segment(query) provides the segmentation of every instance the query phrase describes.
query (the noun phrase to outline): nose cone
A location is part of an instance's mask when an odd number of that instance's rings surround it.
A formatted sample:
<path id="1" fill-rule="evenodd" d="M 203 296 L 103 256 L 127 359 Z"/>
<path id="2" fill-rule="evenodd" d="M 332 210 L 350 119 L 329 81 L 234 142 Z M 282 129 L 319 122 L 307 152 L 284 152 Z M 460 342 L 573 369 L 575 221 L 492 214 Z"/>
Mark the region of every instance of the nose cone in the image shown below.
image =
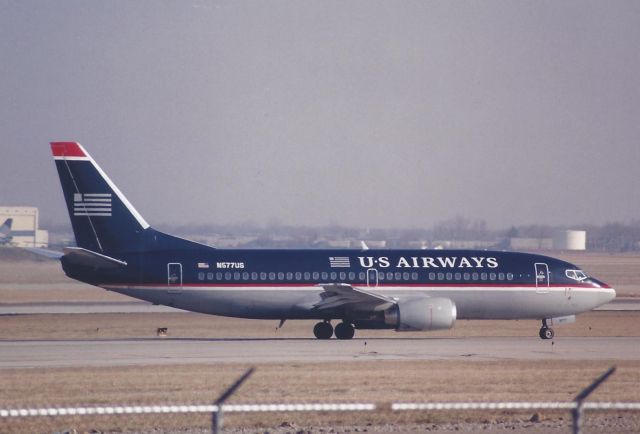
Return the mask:
<path id="1" fill-rule="evenodd" d="M 592 278 L 592 284 L 598 288 L 597 295 L 598 306 L 611 302 L 616 296 L 616 290 L 605 283 L 598 280 Z"/>
<path id="2" fill-rule="evenodd" d="M 598 293 L 598 300 L 601 306 L 602 305 L 608 303 L 613 300 L 616 296 L 616 290 L 612 288 L 600 288 L 600 290 Z"/>

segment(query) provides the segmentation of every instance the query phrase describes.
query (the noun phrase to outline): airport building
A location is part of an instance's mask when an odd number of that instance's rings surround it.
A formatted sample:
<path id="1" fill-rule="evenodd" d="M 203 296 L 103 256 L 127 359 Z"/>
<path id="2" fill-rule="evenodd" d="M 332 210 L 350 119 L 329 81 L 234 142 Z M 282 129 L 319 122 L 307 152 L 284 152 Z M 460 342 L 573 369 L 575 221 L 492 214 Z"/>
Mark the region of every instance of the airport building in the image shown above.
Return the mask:
<path id="1" fill-rule="evenodd" d="M 38 208 L 34 207 L 0 207 L 0 226 L 8 219 L 11 219 L 11 224 L 8 245 L 19 247 L 48 247 L 48 231 L 39 229 L 39 221 Z"/>
<path id="2" fill-rule="evenodd" d="M 551 238 L 510 238 L 509 243 L 509 247 L 513 250 L 549 250 L 572 251 L 582 251 L 586 250 L 586 231 L 580 230 L 556 230 Z"/>
<path id="3" fill-rule="evenodd" d="M 570 250 L 575 251 L 586 250 L 586 231 L 580 230 L 558 230 L 553 235 L 553 247 L 557 250 Z"/>

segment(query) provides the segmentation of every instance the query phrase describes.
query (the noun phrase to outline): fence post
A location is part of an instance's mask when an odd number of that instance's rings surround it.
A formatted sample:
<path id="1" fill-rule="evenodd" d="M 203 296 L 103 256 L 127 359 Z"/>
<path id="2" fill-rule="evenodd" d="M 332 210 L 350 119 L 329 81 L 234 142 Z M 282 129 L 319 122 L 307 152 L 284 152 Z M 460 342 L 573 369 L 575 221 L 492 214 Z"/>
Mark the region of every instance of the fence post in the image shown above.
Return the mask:
<path id="1" fill-rule="evenodd" d="M 255 370 L 255 367 L 251 367 L 227 389 L 217 398 L 214 404 L 217 408 L 212 414 L 212 432 L 215 434 L 220 434 L 222 430 L 223 420 L 223 405 L 226 400 L 233 395 L 238 388 L 248 379 Z"/>
<path id="2" fill-rule="evenodd" d="M 598 387 L 611 375 L 615 372 L 616 368 L 617 367 L 613 366 L 595 380 L 586 388 L 579 393 L 574 399 L 576 406 L 572 411 L 573 421 L 573 434 L 580 434 L 583 421 L 583 401 Z"/>

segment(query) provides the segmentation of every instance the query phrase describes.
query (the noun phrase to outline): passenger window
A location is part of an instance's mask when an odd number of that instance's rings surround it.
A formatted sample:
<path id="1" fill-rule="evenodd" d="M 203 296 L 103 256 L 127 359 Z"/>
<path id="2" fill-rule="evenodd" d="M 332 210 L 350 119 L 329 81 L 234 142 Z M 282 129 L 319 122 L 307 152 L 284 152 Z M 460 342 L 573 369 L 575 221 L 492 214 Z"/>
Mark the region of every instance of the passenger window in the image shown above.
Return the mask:
<path id="1" fill-rule="evenodd" d="M 359 280 L 363 282 L 365 281 L 365 274 L 364 272 L 360 272 L 359 275 Z"/>
<path id="2" fill-rule="evenodd" d="M 387 280 L 393 280 L 393 274 L 392 272 L 388 272 L 386 273 L 387 277 Z"/>
<path id="3" fill-rule="evenodd" d="M 295 279 L 299 281 L 302 280 L 302 273 L 300 272 L 296 272 L 295 275 Z"/>
<path id="4" fill-rule="evenodd" d="M 430 272 L 429 275 L 429 280 L 435 280 L 436 278 L 436 274 L 434 272 Z"/>
<path id="5" fill-rule="evenodd" d="M 446 280 L 451 281 L 453 276 L 452 277 L 452 273 L 446 273 Z"/>
<path id="6" fill-rule="evenodd" d="M 479 274 L 477 272 L 473 272 L 475 273 L 472 273 L 472 280 L 477 281 L 479 277 Z"/>
<path id="7" fill-rule="evenodd" d="M 337 279 L 337 273 L 335 272 L 331 272 L 330 277 L 330 278 L 332 281 L 336 281 Z"/>
<path id="8" fill-rule="evenodd" d="M 289 280 L 293 280 L 293 273 L 291 272 L 287 272 L 286 275 L 286 279 Z"/>
<path id="9" fill-rule="evenodd" d="M 464 280 L 470 280 L 470 273 L 464 273 L 463 276 Z"/>
<path id="10" fill-rule="evenodd" d="M 403 278 L 402 277 L 400 272 L 396 272 L 395 274 L 395 278 L 398 282 L 399 281 Z"/>
<path id="11" fill-rule="evenodd" d="M 385 273 L 379 273 L 378 278 L 380 281 L 384 281 L 385 279 Z"/>
<path id="12" fill-rule="evenodd" d="M 514 275 L 511 273 L 507 273 L 506 277 L 508 278 L 506 279 L 510 281 L 513 280 Z"/>
<path id="13" fill-rule="evenodd" d="M 312 277 L 313 275 L 313 279 L 317 281 L 318 279 L 319 281 L 320 276 L 319 272 L 313 272 Z"/>
<path id="14" fill-rule="evenodd" d="M 411 279 L 415 281 L 419 280 L 418 279 L 418 273 L 416 272 L 412 272 L 411 275 Z"/>
<path id="15" fill-rule="evenodd" d="M 276 274 L 275 276 L 275 272 L 270 272 L 269 275 L 269 280 L 275 280 Z"/>
<path id="16" fill-rule="evenodd" d="M 283 279 L 284 281 L 284 272 L 278 272 L 278 280 L 282 281 Z"/>
<path id="17" fill-rule="evenodd" d="M 457 272 L 459 273 L 455 273 L 455 280 L 461 280 L 461 273 Z"/>
<path id="18" fill-rule="evenodd" d="M 255 281 L 258 280 L 258 273 L 256 272 L 252 272 L 251 275 L 251 279 Z"/>
<path id="19" fill-rule="evenodd" d="M 227 281 L 231 280 L 231 274 L 230 272 L 226 272 L 224 276 L 225 276 L 225 280 Z"/>
<path id="20" fill-rule="evenodd" d="M 260 275 L 260 279 L 262 280 L 266 280 L 267 276 L 267 273 L 265 272 L 261 272 Z"/>
<path id="21" fill-rule="evenodd" d="M 205 273 L 203 272 L 199 272 L 198 275 L 198 280 L 204 280 Z"/>
<path id="22" fill-rule="evenodd" d="M 498 280 L 502 280 L 501 281 L 505 279 L 505 277 L 504 273 L 498 273 Z"/>
<path id="23" fill-rule="evenodd" d="M 311 276 L 312 275 L 308 272 L 305 272 L 304 275 L 304 280 L 308 280 L 306 281 L 310 280 Z"/>
<path id="24" fill-rule="evenodd" d="M 223 280 L 222 275 L 222 273 L 221 272 L 217 272 L 216 275 L 216 280 L 220 281 Z M 213 279 L 213 274 L 212 273 L 208 273 L 212 276 L 210 279 L 208 276 L 209 280 L 211 280 Z"/>
<path id="25" fill-rule="evenodd" d="M 408 281 L 409 279 L 409 273 L 407 272 L 403 272 L 403 280 Z"/>
<path id="26" fill-rule="evenodd" d="M 322 279 L 323 280 L 325 281 L 328 280 L 328 274 L 327 272 L 323 272 L 321 273 Z"/>
<path id="27" fill-rule="evenodd" d="M 249 273 L 247 272 L 243 272 L 242 277 L 242 279 L 246 281 L 247 280 L 249 280 Z"/>
<path id="28" fill-rule="evenodd" d="M 346 273 L 344 272 L 340 272 L 339 275 L 339 279 L 342 281 L 346 280 Z"/>
<path id="29" fill-rule="evenodd" d="M 444 273 L 439 272 L 437 275 L 439 281 L 440 280 L 444 280 Z"/>
<path id="30" fill-rule="evenodd" d="M 233 277 L 234 275 L 234 280 L 240 280 L 240 272 L 234 272 Z"/>
<path id="31" fill-rule="evenodd" d="M 487 273 L 481 273 L 480 277 L 482 281 L 486 281 L 487 279 Z"/>
<path id="32" fill-rule="evenodd" d="M 355 273 L 353 272 L 349 272 L 348 276 L 350 281 L 354 281 L 355 279 Z"/>
<path id="33" fill-rule="evenodd" d="M 490 276 L 490 280 L 496 280 L 496 273 L 490 273 L 489 278 Z"/>

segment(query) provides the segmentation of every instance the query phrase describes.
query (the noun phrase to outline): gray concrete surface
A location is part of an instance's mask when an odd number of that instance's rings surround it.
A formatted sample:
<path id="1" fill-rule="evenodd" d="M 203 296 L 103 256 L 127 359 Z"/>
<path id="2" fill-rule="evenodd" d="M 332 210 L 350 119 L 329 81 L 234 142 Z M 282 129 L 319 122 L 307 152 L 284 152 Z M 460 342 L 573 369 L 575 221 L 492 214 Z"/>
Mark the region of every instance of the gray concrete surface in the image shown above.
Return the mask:
<path id="1" fill-rule="evenodd" d="M 363 360 L 611 360 L 640 360 L 640 337 L 606 337 L 602 338 L 568 337 L 545 341 L 535 338 L 507 337 L 456 338 L 399 338 L 357 339 L 349 341 L 319 341 L 315 339 L 180 339 L 170 338 L 102 340 L 0 341 L 0 368 L 50 367 L 111 366 L 150 364 L 179 364 L 228 362 L 239 363 L 290 362 L 321 362 Z"/>

